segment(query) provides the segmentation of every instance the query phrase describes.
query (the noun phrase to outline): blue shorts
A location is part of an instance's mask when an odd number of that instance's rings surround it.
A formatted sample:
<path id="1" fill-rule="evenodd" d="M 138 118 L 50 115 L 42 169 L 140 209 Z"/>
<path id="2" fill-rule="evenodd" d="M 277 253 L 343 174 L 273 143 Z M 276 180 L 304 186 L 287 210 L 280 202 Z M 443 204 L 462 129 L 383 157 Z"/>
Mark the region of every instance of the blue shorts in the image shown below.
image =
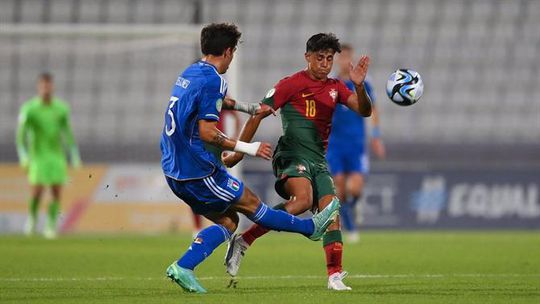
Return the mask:
<path id="1" fill-rule="evenodd" d="M 203 215 L 209 213 L 223 213 L 233 204 L 239 200 L 243 192 L 244 187 L 242 182 L 228 173 L 224 168 L 219 168 L 211 175 L 202 179 L 183 181 L 179 181 L 166 176 L 167 183 L 176 196 L 178 197 L 190 206 L 194 213 Z"/>
<path id="2" fill-rule="evenodd" d="M 369 171 L 369 156 L 365 149 L 363 145 L 360 147 L 329 147 L 326 156 L 331 174 L 334 175 L 346 173 L 354 173 L 367 174 Z"/>

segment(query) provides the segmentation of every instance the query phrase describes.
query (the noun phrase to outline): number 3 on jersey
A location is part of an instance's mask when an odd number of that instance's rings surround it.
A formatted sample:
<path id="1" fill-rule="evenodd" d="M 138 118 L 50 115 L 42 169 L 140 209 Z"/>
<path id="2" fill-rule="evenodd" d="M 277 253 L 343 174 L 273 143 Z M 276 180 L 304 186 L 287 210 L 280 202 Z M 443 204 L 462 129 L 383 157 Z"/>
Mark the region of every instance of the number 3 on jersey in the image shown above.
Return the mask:
<path id="1" fill-rule="evenodd" d="M 308 117 L 315 117 L 316 113 L 316 105 L 315 100 L 305 100 L 306 106 L 306 111 L 305 116 Z"/>
<path id="2" fill-rule="evenodd" d="M 169 129 L 167 126 L 167 121 L 165 124 L 165 131 L 167 135 L 167 136 L 171 136 L 175 131 L 176 127 L 176 124 L 174 118 L 174 114 L 172 111 L 172 109 L 177 101 L 179 100 L 179 98 L 175 96 L 171 96 L 169 102 L 170 100 L 170 104 L 167 113 L 169 116 L 171 121 L 171 125 Z"/>

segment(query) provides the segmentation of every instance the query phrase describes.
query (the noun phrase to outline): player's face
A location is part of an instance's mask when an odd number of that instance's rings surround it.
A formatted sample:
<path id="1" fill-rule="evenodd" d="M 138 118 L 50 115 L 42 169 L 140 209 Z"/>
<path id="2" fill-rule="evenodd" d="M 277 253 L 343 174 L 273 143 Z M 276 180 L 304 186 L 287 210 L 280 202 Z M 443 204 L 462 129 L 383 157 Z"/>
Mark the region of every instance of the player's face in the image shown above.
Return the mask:
<path id="1" fill-rule="evenodd" d="M 37 85 L 38 95 L 43 98 L 48 98 L 53 95 L 54 86 L 52 81 L 44 79 L 40 79 Z"/>
<path id="2" fill-rule="evenodd" d="M 327 49 L 329 50 L 314 52 L 309 52 L 304 55 L 308 64 L 308 70 L 311 75 L 317 79 L 321 80 L 325 80 L 330 72 L 331 72 L 334 60 L 335 51 L 331 49 Z"/>
<path id="3" fill-rule="evenodd" d="M 340 72 L 340 73 L 344 73 L 345 71 L 348 75 L 349 66 L 352 61 L 353 57 L 353 53 L 351 50 L 347 49 L 343 49 L 341 53 L 338 55 L 336 60 L 339 66 Z"/>
<path id="4" fill-rule="evenodd" d="M 228 69 L 234 57 L 234 54 L 237 48 L 236 47 L 234 48 L 229 48 L 225 50 L 224 55 L 224 63 L 223 67 L 224 69 L 223 71 L 219 71 L 220 74 L 224 74 Z"/>

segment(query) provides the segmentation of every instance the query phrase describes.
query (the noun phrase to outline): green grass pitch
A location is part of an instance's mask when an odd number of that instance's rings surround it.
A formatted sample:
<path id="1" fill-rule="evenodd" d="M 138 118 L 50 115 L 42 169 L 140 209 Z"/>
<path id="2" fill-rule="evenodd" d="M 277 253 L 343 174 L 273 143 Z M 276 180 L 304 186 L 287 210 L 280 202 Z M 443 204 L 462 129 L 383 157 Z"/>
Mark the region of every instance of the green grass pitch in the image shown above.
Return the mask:
<path id="1" fill-rule="evenodd" d="M 226 245 L 221 246 L 196 271 L 202 284 L 210 291 L 205 295 L 187 294 L 164 277 L 165 268 L 187 247 L 190 240 L 189 235 L 136 236 L 65 236 L 51 242 L 38 237 L 0 236 L 0 303 L 9 303 L 272 303 L 510 303 L 540 303 L 540 234 L 534 231 L 462 232 L 400 232 L 370 231 L 363 233 L 361 243 L 351 245 L 345 244 L 344 267 L 351 274 L 345 281 L 354 288 L 349 292 L 331 292 L 326 289 L 325 262 L 320 242 L 312 242 L 302 237 L 283 233 L 273 233 L 261 239 L 248 251 L 241 269 L 237 288 L 227 288 L 228 280 L 222 263 Z"/>

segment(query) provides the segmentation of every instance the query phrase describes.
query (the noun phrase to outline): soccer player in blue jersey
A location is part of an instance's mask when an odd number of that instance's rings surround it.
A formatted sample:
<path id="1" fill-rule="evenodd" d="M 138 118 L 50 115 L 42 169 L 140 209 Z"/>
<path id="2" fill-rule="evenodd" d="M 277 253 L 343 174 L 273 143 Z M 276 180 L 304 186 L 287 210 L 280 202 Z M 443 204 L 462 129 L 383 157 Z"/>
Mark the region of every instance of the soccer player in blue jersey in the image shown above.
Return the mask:
<path id="1" fill-rule="evenodd" d="M 361 197 L 364 186 L 364 177 L 369 171 L 369 160 L 365 122 L 365 118 L 359 115 L 342 105 L 337 105 L 332 122 L 332 129 L 329 139 L 328 151 L 326 155 L 336 188 L 338 198 L 343 202 L 340 212 L 341 222 L 350 242 L 355 242 L 359 241 L 358 229 L 356 225 L 356 214 L 355 209 L 356 203 Z M 368 78 L 364 82 L 364 86 L 373 103 L 372 110 L 371 148 L 377 157 L 385 158 L 385 148 L 380 136 L 379 117 L 375 101 L 374 90 Z M 354 92 L 354 84 L 349 78 L 349 66 L 353 59 L 354 50 L 351 45 L 342 44 L 342 50 L 337 59 L 339 71 L 337 76 Z"/>
<path id="2" fill-rule="evenodd" d="M 193 270 L 236 230 L 239 219 L 237 212 L 244 214 L 252 221 L 273 230 L 294 232 L 302 234 L 313 240 L 319 240 L 339 212 L 339 202 L 336 198 L 321 212 L 309 219 L 302 219 L 281 211 L 270 208 L 239 180 L 229 174 L 218 159 L 203 147 L 205 143 L 269 160 L 272 156 L 271 146 L 267 143 L 256 142 L 250 143 L 230 139 L 216 127 L 221 109 L 226 108 L 254 114 L 271 113 L 272 109 L 267 105 L 242 103 L 226 98 L 227 82 L 220 76 L 228 70 L 241 35 L 235 24 L 222 23 L 207 25 L 202 29 L 200 42 L 203 58 L 186 69 L 176 80 L 165 115 L 165 125 L 161 136 L 162 168 L 168 184 L 172 191 L 196 213 L 204 216 L 215 224 L 200 231 L 184 255 L 167 268 L 166 275 L 188 292 L 201 293 L 206 292 L 194 276 Z"/>

